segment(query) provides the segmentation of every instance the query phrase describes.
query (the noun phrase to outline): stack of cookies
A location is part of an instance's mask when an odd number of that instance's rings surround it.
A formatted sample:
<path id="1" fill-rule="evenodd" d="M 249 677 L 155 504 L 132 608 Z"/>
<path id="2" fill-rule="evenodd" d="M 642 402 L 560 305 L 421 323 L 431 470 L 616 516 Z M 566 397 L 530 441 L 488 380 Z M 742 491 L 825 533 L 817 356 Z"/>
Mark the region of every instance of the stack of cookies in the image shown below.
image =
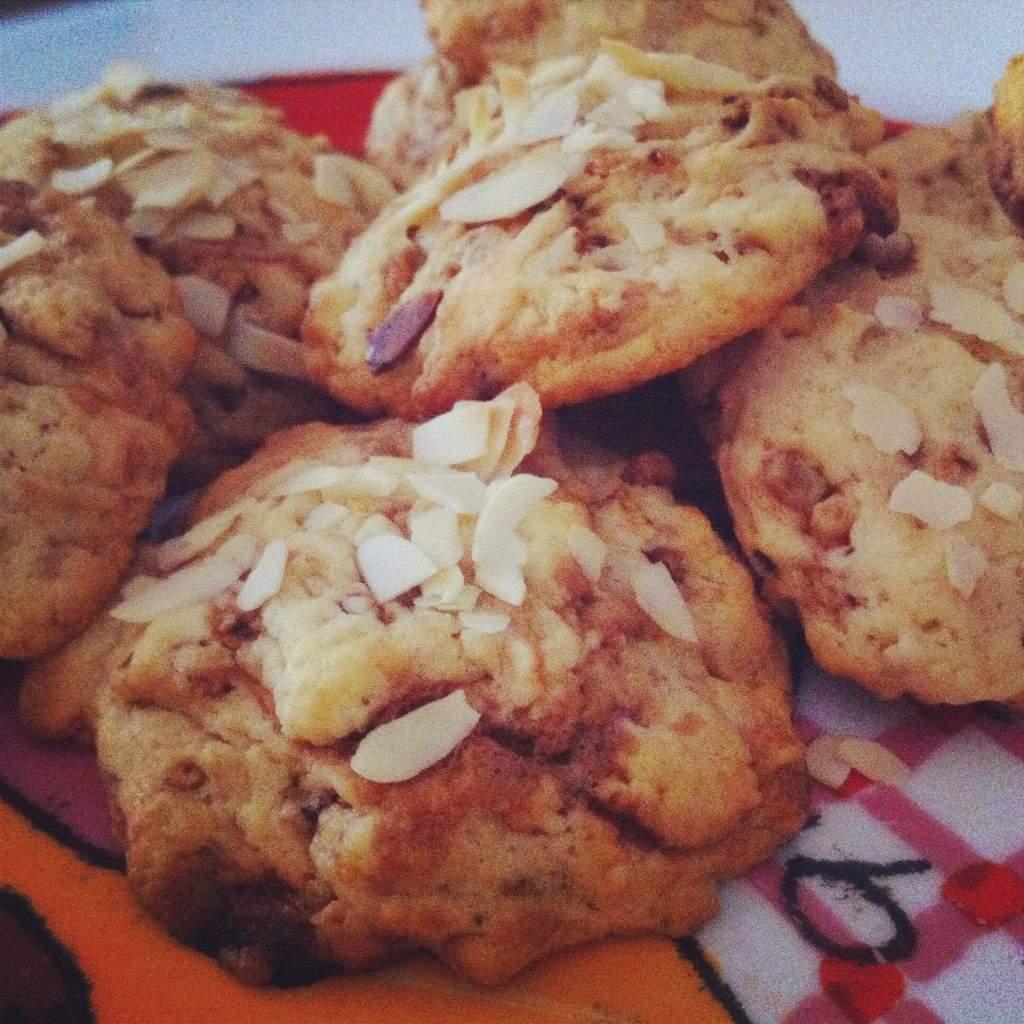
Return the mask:
<path id="1" fill-rule="evenodd" d="M 472 980 L 497 983 L 558 948 L 616 933 L 688 934 L 717 911 L 716 882 L 746 871 L 800 829 L 807 808 L 804 751 L 791 723 L 791 670 L 777 622 L 799 621 L 814 659 L 885 697 L 1023 705 L 1024 244 L 988 184 L 1013 216 L 1024 207 L 1024 69 L 1011 65 L 994 112 L 885 141 L 883 121 L 839 86 L 831 58 L 780 0 L 575 0 L 571 3 L 423 0 L 437 53 L 390 84 L 373 115 L 366 164 L 287 131 L 272 113 L 231 89 L 154 84 L 134 64 L 117 65 L 98 87 L 14 119 L 0 130 L 0 387 L 7 399 L 1 429 L 0 552 L 17 597 L 0 612 L 0 657 L 27 659 L 22 716 L 38 735 L 94 741 L 135 894 L 161 925 L 254 983 L 287 981 L 332 964 L 353 971 L 426 948 Z M 653 429 L 650 450 L 625 434 L 658 380 L 677 421 L 697 423 L 722 481 L 732 537 L 721 540 L 702 511 L 681 501 L 707 452 Z M 167 485 L 207 484 L 177 537 L 134 544 Z"/>

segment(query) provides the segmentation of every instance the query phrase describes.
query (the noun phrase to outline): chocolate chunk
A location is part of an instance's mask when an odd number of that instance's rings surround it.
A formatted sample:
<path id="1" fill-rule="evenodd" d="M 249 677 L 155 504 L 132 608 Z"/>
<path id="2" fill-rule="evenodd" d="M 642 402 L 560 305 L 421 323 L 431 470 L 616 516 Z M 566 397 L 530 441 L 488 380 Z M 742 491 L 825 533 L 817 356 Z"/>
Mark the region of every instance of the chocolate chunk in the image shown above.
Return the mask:
<path id="1" fill-rule="evenodd" d="M 416 343 L 432 322 L 443 294 L 441 290 L 434 290 L 420 295 L 396 308 L 387 319 L 373 330 L 368 338 L 367 362 L 375 375 L 389 368 L 397 361 Z"/>

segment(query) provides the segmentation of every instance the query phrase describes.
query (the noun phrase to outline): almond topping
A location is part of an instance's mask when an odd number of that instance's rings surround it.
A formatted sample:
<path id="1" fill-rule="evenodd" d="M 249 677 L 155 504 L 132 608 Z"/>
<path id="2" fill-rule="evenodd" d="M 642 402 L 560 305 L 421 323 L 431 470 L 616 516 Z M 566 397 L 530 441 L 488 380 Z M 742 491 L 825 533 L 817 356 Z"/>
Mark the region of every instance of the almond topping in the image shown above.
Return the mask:
<path id="1" fill-rule="evenodd" d="M 55 170 L 51 179 L 51 186 L 58 191 L 71 195 L 83 195 L 97 188 L 110 178 L 113 168 L 113 162 L 109 157 L 104 157 L 77 169 Z"/>
<path id="2" fill-rule="evenodd" d="M 989 563 L 983 550 L 960 537 L 956 535 L 946 538 L 945 549 L 945 557 L 947 577 L 953 587 L 966 597 L 971 596 L 979 579 L 988 567 Z"/>
<path id="3" fill-rule="evenodd" d="M 472 544 L 472 555 L 474 562 L 486 562 L 497 556 L 502 546 L 532 509 L 557 489 L 557 481 L 525 473 L 492 483 L 488 486 L 485 504 L 477 521 Z"/>
<path id="4" fill-rule="evenodd" d="M 307 380 L 302 353 L 303 349 L 299 342 L 252 323 L 241 317 L 235 316 L 226 339 L 226 349 L 242 364 L 256 370 L 279 376 Z"/>
<path id="5" fill-rule="evenodd" d="M 941 481 L 920 470 L 914 470 L 894 487 L 888 503 L 890 509 L 898 513 L 912 516 L 933 529 L 944 530 L 969 519 L 973 509 L 973 500 L 969 492 L 964 488 Z"/>
<path id="6" fill-rule="evenodd" d="M 855 769 L 871 781 L 886 784 L 896 784 L 907 774 L 907 767 L 899 758 L 885 747 L 874 741 L 857 737 L 841 737 L 838 741 L 837 748 L 840 755 Z"/>
<path id="7" fill-rule="evenodd" d="M 313 160 L 313 185 L 316 195 L 323 200 L 339 206 L 350 206 L 355 202 L 356 196 L 349 172 L 349 162 L 338 154 L 317 154 Z"/>
<path id="8" fill-rule="evenodd" d="M 133 237 L 146 239 L 159 237 L 167 228 L 171 218 L 166 211 L 147 208 L 132 211 L 124 220 L 124 227 Z"/>
<path id="9" fill-rule="evenodd" d="M 668 569 L 662 562 L 644 562 L 633 571 L 631 582 L 639 607 L 664 631 L 675 638 L 693 643 L 699 642 L 693 616 Z"/>
<path id="10" fill-rule="evenodd" d="M 923 324 L 924 316 L 922 308 L 919 303 L 910 297 L 895 295 L 886 295 L 879 298 L 875 306 L 874 313 L 881 325 L 886 328 L 911 331 L 917 330 Z"/>
<path id="11" fill-rule="evenodd" d="M 516 142 L 525 145 L 564 137 L 572 130 L 576 123 L 579 113 L 579 87 L 568 86 L 551 92 L 541 98 L 526 118 L 516 136 Z"/>
<path id="12" fill-rule="evenodd" d="M 409 535 L 413 543 L 428 555 L 433 563 L 440 568 L 457 565 L 463 554 L 463 544 L 459 526 L 458 514 L 452 508 L 436 507 L 413 515 L 409 519 Z"/>
<path id="13" fill-rule="evenodd" d="M 533 451 L 538 439 L 542 412 L 539 397 L 531 386 L 523 382 L 517 382 L 486 403 L 489 410 L 490 424 L 486 452 L 465 465 L 484 480 L 509 477 L 526 456 Z"/>
<path id="14" fill-rule="evenodd" d="M 427 500 L 460 514 L 477 515 L 482 510 L 487 494 L 487 487 L 475 474 L 456 471 L 434 473 L 413 473 L 408 476 L 408 482 L 415 492 Z"/>
<path id="15" fill-rule="evenodd" d="M 45 242 L 43 237 L 38 231 L 31 229 L 5 244 L 0 246 L 0 274 L 16 264 L 37 254 L 44 248 Z"/>
<path id="16" fill-rule="evenodd" d="M 197 240 L 220 241 L 233 237 L 237 227 L 237 223 L 234 217 L 226 213 L 197 211 L 188 215 L 176 224 L 176 228 L 179 235 Z"/>
<path id="17" fill-rule="evenodd" d="M 121 179 L 122 184 L 132 197 L 135 209 L 146 208 L 172 209 L 187 206 L 202 198 L 213 180 L 214 164 L 211 156 L 202 149 L 190 152 L 174 154 L 123 175 Z"/>
<path id="18" fill-rule="evenodd" d="M 114 618 L 131 623 L 147 623 L 166 613 L 188 605 L 211 600 L 236 583 L 251 564 L 256 552 L 256 540 L 249 534 L 236 534 L 228 539 L 217 551 L 201 561 L 188 565 L 127 598 L 110 610 L 109 614 Z"/>
<path id="19" fill-rule="evenodd" d="M 287 223 L 282 226 L 281 233 L 283 240 L 290 245 L 304 245 L 322 233 L 322 224 L 318 222 L 297 222 L 295 223 Z"/>
<path id="20" fill-rule="evenodd" d="M 322 531 L 331 529 L 340 524 L 349 522 L 352 518 L 352 513 L 346 506 L 333 502 L 323 502 L 311 510 L 303 524 L 304 529 L 310 531 Z"/>
<path id="21" fill-rule="evenodd" d="M 379 373 L 393 365 L 411 348 L 416 344 L 432 323 L 443 296 L 442 290 L 433 290 L 419 295 L 396 307 L 383 322 L 373 329 L 368 338 L 366 360 L 373 374 Z"/>
<path id="22" fill-rule="evenodd" d="M 1024 472 L 1024 415 L 1014 407 L 1008 391 L 1005 367 L 1001 363 L 995 362 L 986 367 L 975 384 L 971 394 L 986 432 L 988 443 L 994 457 L 1005 468 L 1017 472 Z"/>
<path id="23" fill-rule="evenodd" d="M 1010 521 L 1016 520 L 1024 507 L 1024 495 L 1016 488 L 1009 484 L 1002 482 L 995 482 L 987 487 L 979 498 L 979 503 L 990 511 Z"/>
<path id="24" fill-rule="evenodd" d="M 140 63 L 128 60 L 116 60 L 109 63 L 104 73 L 102 81 L 102 88 L 124 104 L 131 103 L 142 89 L 151 82 L 151 77 L 147 69 Z"/>
<path id="25" fill-rule="evenodd" d="M 620 202 L 613 205 L 611 211 L 625 227 L 633 243 L 641 253 L 653 252 L 666 244 L 667 236 L 664 224 L 640 204 L 624 203 Z"/>
<path id="26" fill-rule="evenodd" d="M 363 578 L 378 602 L 382 604 L 392 600 L 428 579 L 436 573 L 438 568 L 422 550 L 410 541 L 400 536 L 391 534 L 381 534 L 361 541 L 356 549 L 356 560 Z"/>
<path id="27" fill-rule="evenodd" d="M 866 436 L 879 451 L 888 455 L 894 455 L 901 451 L 909 455 L 917 451 L 922 441 L 922 431 L 912 411 L 898 399 L 887 391 L 869 385 L 849 384 L 843 388 L 842 395 L 853 404 L 850 420 L 852 425 L 857 432 Z"/>
<path id="28" fill-rule="evenodd" d="M 637 127 L 644 123 L 644 117 L 628 102 L 621 96 L 613 95 L 588 113 L 586 117 L 586 121 L 603 128 L 615 128 L 627 130 Z"/>
<path id="29" fill-rule="evenodd" d="M 468 596 L 463 573 L 457 565 L 450 564 L 421 584 L 420 593 L 415 602 L 416 606 L 445 610 L 471 610 L 472 604 L 463 609 L 461 603 L 470 600 L 475 604 L 475 597 Z"/>
<path id="30" fill-rule="evenodd" d="M 195 275 L 181 275 L 174 278 L 181 300 L 185 317 L 198 332 L 212 338 L 219 337 L 227 323 L 231 300 L 229 293 L 224 289 L 210 281 Z"/>
<path id="31" fill-rule="evenodd" d="M 419 461 L 444 465 L 456 465 L 469 462 L 483 455 L 486 450 L 490 426 L 490 413 L 485 402 L 460 402 L 451 410 L 419 425 L 412 432 L 412 457 Z"/>
<path id="32" fill-rule="evenodd" d="M 555 144 L 548 144 L 530 151 L 500 168 L 482 180 L 468 186 L 448 197 L 439 208 L 441 218 L 447 221 L 470 224 L 508 219 L 548 199 L 564 185 L 580 166 L 578 159 L 565 153 Z"/>
<path id="33" fill-rule="evenodd" d="M 1005 302 L 1012 312 L 1024 316 L 1024 261 L 1017 261 L 1011 267 L 1007 273 L 1003 283 L 1003 294 Z"/>
<path id="34" fill-rule="evenodd" d="M 503 632 L 508 626 L 510 622 L 509 614 L 494 612 L 484 612 L 464 611 L 459 614 L 460 623 L 464 629 L 470 629 L 483 634 L 495 634 Z"/>
<path id="35" fill-rule="evenodd" d="M 480 715 L 467 701 L 463 690 L 459 689 L 443 698 L 428 703 L 371 731 L 360 743 L 350 763 L 352 771 L 371 782 L 382 783 L 397 783 L 411 779 L 444 758 L 469 736 L 479 721 Z"/>
<path id="36" fill-rule="evenodd" d="M 400 537 L 401 535 L 396 525 L 387 517 L 380 513 L 376 513 L 366 518 L 355 532 L 352 539 L 354 544 L 358 546 L 369 539 L 384 536 Z"/>
<path id="37" fill-rule="evenodd" d="M 947 281 L 929 283 L 932 308 L 929 314 L 933 320 L 948 325 L 957 331 L 971 335 L 1018 355 L 1024 355 L 1024 331 L 1003 305 L 984 293 Z"/>
<path id="38" fill-rule="evenodd" d="M 274 498 L 320 490 L 327 490 L 350 482 L 354 472 L 352 467 L 321 463 L 315 464 L 284 481 L 273 493 Z"/>
<path id="39" fill-rule="evenodd" d="M 685 93 L 706 93 L 726 95 L 748 91 L 756 86 L 753 80 L 739 72 L 725 66 L 707 62 L 685 53 L 672 54 L 645 52 L 618 40 L 606 39 L 601 43 L 604 53 L 611 55 L 625 71 L 635 75 L 657 79 L 677 91 Z"/>
<path id="40" fill-rule="evenodd" d="M 288 549 L 284 540 L 278 539 L 268 544 L 239 591 L 236 600 L 237 607 L 244 612 L 256 610 L 279 591 L 283 583 L 288 555 Z"/>
<path id="41" fill-rule="evenodd" d="M 851 765 L 839 753 L 838 747 L 841 738 L 827 733 L 815 738 L 806 748 L 806 764 L 809 774 L 817 781 L 833 789 L 839 789 L 846 782 L 851 770 Z"/>
<path id="42" fill-rule="evenodd" d="M 567 545 L 570 553 L 590 582 L 595 585 L 601 576 L 607 555 L 607 545 L 593 530 L 575 523 L 569 530 L 567 536 Z"/>
<path id="43" fill-rule="evenodd" d="M 188 562 L 211 546 L 252 506 L 250 498 L 242 500 L 202 520 L 185 533 L 164 542 L 156 549 L 156 564 L 161 572 L 169 572 Z"/>

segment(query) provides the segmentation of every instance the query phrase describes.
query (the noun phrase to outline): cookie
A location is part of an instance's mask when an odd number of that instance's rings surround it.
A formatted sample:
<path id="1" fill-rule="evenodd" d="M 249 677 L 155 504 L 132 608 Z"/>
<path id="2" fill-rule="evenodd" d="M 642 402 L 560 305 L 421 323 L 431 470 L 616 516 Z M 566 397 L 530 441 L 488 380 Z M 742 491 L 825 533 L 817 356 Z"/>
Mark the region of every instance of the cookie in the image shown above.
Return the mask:
<path id="1" fill-rule="evenodd" d="M 368 158 L 403 188 L 411 186 L 437 157 L 456 149 L 462 130 L 456 112 L 456 92 L 481 83 L 498 64 L 528 69 L 554 58 L 590 58 L 596 54 L 603 38 L 618 39 L 640 48 L 670 53 L 680 52 L 735 69 L 759 80 L 779 73 L 812 79 L 817 75 L 836 78 L 836 65 L 826 50 L 810 37 L 805 26 L 787 3 L 740 0 L 707 3 L 672 0 L 630 0 L 626 3 L 597 0 L 521 2 L 427 0 L 424 5 L 430 30 L 439 52 L 426 58 L 388 85 L 375 107 L 366 144 Z"/>
<path id="2" fill-rule="evenodd" d="M 896 212 L 886 185 L 852 149 L 879 142 L 882 122 L 831 84 L 827 89 L 784 78 L 756 84 L 731 70 L 682 55 L 646 54 L 619 43 L 610 43 L 582 74 L 566 79 L 564 63 L 528 80 L 517 71 L 504 72 L 502 113 L 492 118 L 484 105 L 472 111 L 475 136 L 451 161 L 389 206 L 346 253 L 336 273 L 315 285 L 304 329 L 311 373 L 337 398 L 368 414 L 386 412 L 416 418 L 436 413 L 460 398 L 489 397 L 515 381 L 530 382 L 547 408 L 620 391 L 687 364 L 705 352 L 765 322 L 824 267 L 850 252 L 869 226 L 888 231 Z"/>
<path id="3" fill-rule="evenodd" d="M 156 256 L 176 279 L 189 317 L 204 338 L 186 388 L 200 427 L 185 477 L 203 477 L 225 461 L 238 461 L 273 430 L 312 418 L 339 415 L 333 404 L 307 386 L 297 338 L 311 282 L 332 270 L 353 236 L 364 227 L 393 191 L 379 172 L 347 156 L 329 152 L 323 139 L 309 139 L 283 127 L 279 114 L 238 91 L 200 83 L 179 86 L 152 82 L 134 64 L 113 65 L 101 85 L 20 117 L 0 129 L 0 175 L 49 186 L 81 198 L 121 221 L 146 251 Z"/>
<path id="4" fill-rule="evenodd" d="M 126 852 L 128 880 L 146 909 L 177 937 L 215 955 L 250 981 L 287 980 L 325 962 L 358 970 L 411 950 L 428 949 L 474 982 L 500 982 L 539 957 L 575 943 L 617 933 L 685 934 L 717 910 L 716 880 L 745 871 L 800 827 L 805 807 L 801 746 L 791 726 L 787 661 L 744 569 L 694 509 L 677 505 L 647 463 L 585 456 L 547 433 L 535 452 L 540 403 L 524 384 L 487 403 L 468 403 L 414 430 L 393 420 L 364 427 L 313 425 L 288 431 L 205 495 L 192 530 L 152 551 L 148 574 L 131 583 L 111 614 L 127 630 L 93 701 L 98 754 Z"/>
<path id="5" fill-rule="evenodd" d="M 828 670 L 850 678 L 888 699 L 907 694 L 927 703 L 998 701 L 1024 706 L 1024 607 L 1019 598 L 1024 555 L 1024 242 L 1012 235 L 979 235 L 974 227 L 943 218 L 904 215 L 903 262 L 847 263 L 825 274 L 777 321 L 685 377 L 687 389 L 706 420 L 739 540 L 764 579 L 764 594 L 800 616 L 813 657 Z"/>
<path id="6" fill-rule="evenodd" d="M 991 234 L 1005 234 L 1013 230 L 991 187 L 988 176 L 988 155 L 993 140 L 988 114 L 981 111 L 972 111 L 959 116 L 947 124 L 913 127 L 886 141 L 868 153 L 868 161 L 897 189 L 901 213 L 922 214 L 956 220 L 981 232 Z"/>
<path id="7" fill-rule="evenodd" d="M 0 614 L 0 658 L 30 658 L 49 651 L 82 629 L 100 608 L 130 561 L 133 542 L 165 488 L 168 468 L 188 441 L 192 421 L 186 402 L 176 393 L 197 344 L 171 280 L 153 260 L 141 254 L 114 221 L 51 192 L 40 194 L 24 183 L 0 182 L 0 452 L 0 559 L 6 594 Z"/>
<path id="8" fill-rule="evenodd" d="M 987 149 L 991 184 L 1009 216 L 1019 228 L 1024 228 L 1024 56 L 1017 56 L 1011 59 L 1003 76 L 996 85 L 991 113 L 992 143 Z"/>

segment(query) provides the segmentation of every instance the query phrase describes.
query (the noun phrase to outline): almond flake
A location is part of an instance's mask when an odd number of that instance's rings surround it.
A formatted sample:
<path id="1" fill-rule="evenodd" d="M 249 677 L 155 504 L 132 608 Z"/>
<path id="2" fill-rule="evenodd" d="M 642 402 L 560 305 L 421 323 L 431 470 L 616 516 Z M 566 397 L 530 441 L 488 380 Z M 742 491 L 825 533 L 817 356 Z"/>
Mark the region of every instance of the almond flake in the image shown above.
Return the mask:
<path id="1" fill-rule="evenodd" d="M 693 616 L 668 569 L 663 563 L 643 561 L 632 573 L 631 584 L 639 606 L 664 631 L 677 639 L 697 643 L 698 637 Z"/>
<path id="2" fill-rule="evenodd" d="M 39 253 L 44 247 L 45 241 L 42 235 L 34 229 L 30 229 L 6 244 L 0 246 L 0 274 L 14 265 Z"/>
<path id="3" fill-rule="evenodd" d="M 244 612 L 256 610 L 277 593 L 283 584 L 288 555 L 288 549 L 284 540 L 278 539 L 268 544 L 240 589 L 236 599 L 237 608 Z"/>
<path id="4" fill-rule="evenodd" d="M 303 529 L 314 532 L 329 530 L 336 526 L 351 521 L 353 513 L 345 506 L 334 502 L 323 502 L 311 510 L 303 524 Z"/>
<path id="5" fill-rule="evenodd" d="M 97 102 L 101 96 L 102 88 L 98 86 L 93 86 L 88 88 L 68 93 L 55 99 L 47 108 L 47 113 L 50 118 L 57 121 L 82 113 Z"/>
<path id="6" fill-rule="evenodd" d="M 125 219 L 123 223 L 126 230 L 135 238 L 149 239 L 158 237 L 167 229 L 171 218 L 167 211 L 146 208 L 132 211 Z"/>
<path id="7" fill-rule="evenodd" d="M 256 552 L 256 539 L 247 534 L 236 534 L 228 539 L 217 551 L 201 561 L 190 564 L 124 600 L 108 612 L 113 618 L 132 623 L 147 623 L 166 613 L 188 605 L 211 600 L 235 584 L 251 565 Z"/>
<path id="8" fill-rule="evenodd" d="M 995 514 L 1010 521 L 1017 520 L 1024 505 L 1024 495 L 1016 488 L 1004 482 L 995 482 L 988 486 L 979 497 L 979 504 Z"/>
<path id="9" fill-rule="evenodd" d="M 468 186 L 448 197 L 438 209 L 442 220 L 469 224 L 508 219 L 550 198 L 579 168 L 578 160 L 564 153 L 556 144 L 549 144 L 533 150 L 505 165 L 482 180 Z"/>
<path id="10" fill-rule="evenodd" d="M 437 507 L 409 516 L 409 535 L 412 542 L 425 552 L 434 564 L 440 568 L 456 565 L 462 557 L 464 548 L 459 526 L 458 514 L 452 508 Z"/>
<path id="11" fill-rule="evenodd" d="M 972 389 L 971 395 L 985 429 L 989 446 L 995 459 L 1004 467 L 1015 472 L 1024 472 L 1024 414 L 1015 408 L 1008 391 L 1005 367 L 1001 363 L 995 362 L 986 367 Z"/>
<path id="12" fill-rule="evenodd" d="M 886 295 L 879 298 L 875 306 L 874 313 L 880 324 L 887 329 L 914 331 L 923 326 L 924 314 L 920 303 L 909 297 L 897 295 Z"/>
<path id="13" fill-rule="evenodd" d="M 490 413 L 485 402 L 460 402 L 451 410 L 419 425 L 412 431 L 412 456 L 419 461 L 443 465 L 458 465 L 480 457 L 486 451 L 490 424 Z"/>
<path id="14" fill-rule="evenodd" d="M 114 167 L 112 173 L 112 177 L 116 178 L 120 177 L 154 157 L 159 155 L 159 151 L 151 147 L 145 147 L 134 152 L 118 162 Z"/>
<path id="15" fill-rule="evenodd" d="M 526 595 L 525 577 L 522 571 L 527 559 L 528 551 L 526 543 L 514 533 L 505 538 L 503 546 L 499 549 L 488 551 L 486 557 L 474 562 L 475 582 L 485 592 L 507 603 L 517 607 L 522 605 Z"/>
<path id="16" fill-rule="evenodd" d="M 922 432 L 919 424 L 911 409 L 889 392 L 869 385 L 849 384 L 843 388 L 842 395 L 853 404 L 850 421 L 856 432 L 868 437 L 874 446 L 881 452 L 888 455 L 894 455 L 901 451 L 908 455 L 915 453 L 922 442 Z"/>
<path id="17" fill-rule="evenodd" d="M 83 195 L 92 191 L 109 179 L 113 170 L 113 161 L 108 157 L 104 157 L 82 167 L 73 169 L 59 169 L 54 171 L 51 180 L 52 187 L 58 191 L 71 195 Z"/>
<path id="18" fill-rule="evenodd" d="M 871 781 L 886 784 L 895 784 L 906 776 L 907 768 L 903 761 L 885 747 L 874 741 L 857 737 L 841 737 L 838 741 L 837 748 L 840 755 L 855 769 Z"/>
<path id="19" fill-rule="evenodd" d="M 944 530 L 969 519 L 973 510 L 973 500 L 969 492 L 964 488 L 941 481 L 920 470 L 914 470 L 894 487 L 887 506 L 893 511 L 911 516 L 933 529 Z"/>
<path id="20" fill-rule="evenodd" d="M 581 55 L 574 55 L 546 60 L 531 70 L 529 80 L 531 86 L 535 89 L 546 87 L 551 87 L 568 82 L 581 76 L 586 69 L 586 61 Z"/>
<path id="21" fill-rule="evenodd" d="M 824 785 L 837 790 L 845 783 L 850 774 L 851 766 L 848 761 L 839 754 L 838 748 L 841 737 L 828 734 L 824 734 L 815 738 L 808 746 L 806 752 L 806 766 L 811 777 Z"/>
<path id="22" fill-rule="evenodd" d="M 358 546 L 367 540 L 381 536 L 401 536 L 399 529 L 388 517 L 380 513 L 375 513 L 366 518 L 354 533 L 352 539 L 354 544 Z"/>
<path id="23" fill-rule="evenodd" d="M 234 217 L 228 214 L 220 212 L 213 212 L 195 211 L 176 223 L 177 233 L 181 236 L 197 240 L 218 241 L 229 239 L 234 236 L 237 228 L 237 223 Z"/>
<path id="24" fill-rule="evenodd" d="M 411 473 L 407 479 L 409 484 L 416 493 L 427 500 L 460 514 L 477 515 L 482 510 L 487 492 L 486 486 L 475 474 L 457 471 L 431 473 Z"/>
<path id="25" fill-rule="evenodd" d="M 1004 306 L 986 294 L 950 281 L 928 283 L 932 306 L 930 313 L 931 320 L 946 324 L 959 332 L 968 334 L 1018 355 L 1024 355 L 1024 330 L 1013 318 Z"/>
<path id="26" fill-rule="evenodd" d="M 198 332 L 212 338 L 219 337 L 226 325 L 230 308 L 231 298 L 227 291 L 214 283 L 196 275 L 181 275 L 174 278 L 180 296 L 185 317 Z"/>
<path id="27" fill-rule="evenodd" d="M 386 603 L 420 584 L 435 574 L 438 568 L 422 550 L 410 541 L 400 536 L 391 534 L 381 534 L 362 541 L 356 549 L 356 560 L 362 577 L 379 603 Z"/>
<path id="28" fill-rule="evenodd" d="M 354 204 L 356 196 L 349 170 L 350 160 L 339 154 L 319 154 L 313 157 L 313 185 L 316 195 L 323 200 L 339 206 L 350 206 Z"/>
<path id="29" fill-rule="evenodd" d="M 569 530 L 567 536 L 567 545 L 570 553 L 590 582 L 595 585 L 600 579 L 607 556 L 608 546 L 593 530 L 575 523 Z"/>
<path id="30" fill-rule="evenodd" d="M 621 96 L 613 95 L 597 106 L 586 115 L 587 121 L 601 128 L 615 128 L 627 130 L 634 128 L 644 123 L 645 119 L 635 108 Z"/>
<path id="31" fill-rule="evenodd" d="M 562 148 L 565 153 L 574 155 L 587 153 L 596 148 L 611 149 L 627 149 L 635 145 L 636 139 L 630 132 L 617 128 L 600 129 L 588 121 L 577 128 L 562 140 Z"/>
<path id="32" fill-rule="evenodd" d="M 285 242 L 291 245 L 302 245 L 314 240 L 322 231 L 322 224 L 318 222 L 285 223 L 281 229 L 281 235 Z"/>
<path id="33" fill-rule="evenodd" d="M 457 565 L 450 564 L 421 584 L 420 593 L 415 602 L 417 607 L 425 607 L 444 610 L 450 608 L 462 598 L 466 587 L 463 573 Z"/>
<path id="34" fill-rule="evenodd" d="M 579 114 L 579 86 L 575 85 L 562 88 L 549 93 L 541 98 L 524 120 L 516 136 L 516 142 L 521 146 L 564 137 L 574 128 Z"/>
<path id="35" fill-rule="evenodd" d="M 202 520 L 185 533 L 166 541 L 156 549 L 156 565 L 161 572 L 169 572 L 190 561 L 213 545 L 252 505 L 250 498 L 242 500 Z"/>
<path id="36" fill-rule="evenodd" d="M 486 634 L 497 634 L 506 630 L 510 622 L 510 618 L 508 614 L 496 612 L 472 612 L 461 612 L 459 616 L 460 622 L 463 628 Z"/>
<path id="37" fill-rule="evenodd" d="M 945 549 L 945 557 L 947 577 L 952 586 L 967 598 L 971 596 L 979 579 L 988 567 L 989 563 L 983 550 L 960 537 L 956 535 L 946 538 Z"/>
<path id="38" fill-rule="evenodd" d="M 557 489 L 557 481 L 529 474 L 518 474 L 507 479 L 491 483 L 487 490 L 487 497 L 476 524 L 472 546 L 472 559 L 477 563 L 500 559 L 501 549 L 529 512 Z"/>
<path id="39" fill-rule="evenodd" d="M 145 133 L 144 140 L 147 146 L 157 151 L 170 152 L 184 152 L 194 149 L 199 145 L 199 141 L 195 135 L 185 130 L 178 128 L 157 128 Z"/>
<path id="40" fill-rule="evenodd" d="M 272 496 L 281 497 L 338 487 L 350 483 L 354 471 L 352 467 L 320 463 L 313 465 L 289 478 L 273 491 Z"/>
<path id="41" fill-rule="evenodd" d="M 1004 300 L 1011 311 L 1024 317 L 1024 261 L 1017 261 L 1012 265 L 1007 273 L 1003 283 L 1003 292 Z"/>
<path id="42" fill-rule="evenodd" d="M 668 240 L 664 224 L 654 216 L 641 204 L 625 203 L 620 202 L 613 205 L 611 211 L 625 227 L 633 243 L 640 253 L 653 252 L 663 247 Z"/>
<path id="43" fill-rule="evenodd" d="M 204 197 L 213 179 L 214 164 L 211 156 L 203 150 L 168 156 L 123 175 L 121 179 L 122 184 L 132 197 L 135 209 L 148 208 L 170 209 L 184 207 Z"/>
<path id="44" fill-rule="evenodd" d="M 484 480 L 509 477 L 536 445 L 539 434 L 542 409 L 539 397 L 532 387 L 524 382 L 514 384 L 489 401 L 490 426 L 486 452 L 481 456 L 465 465 Z"/>
<path id="45" fill-rule="evenodd" d="M 103 75 L 102 88 L 121 102 L 125 104 L 131 103 L 142 89 L 151 82 L 150 72 L 141 64 L 130 60 L 116 60 L 109 63 Z"/>
<path id="46" fill-rule="evenodd" d="M 716 95 L 727 95 L 749 91 L 757 84 L 742 73 L 725 66 L 707 62 L 685 53 L 663 53 L 645 52 L 618 40 L 604 39 L 601 45 L 604 53 L 614 58 L 622 69 L 633 75 L 657 79 L 678 92 L 687 93 L 708 93 Z"/>
<path id="47" fill-rule="evenodd" d="M 307 380 L 303 358 L 303 348 L 299 342 L 252 323 L 237 315 L 233 320 L 226 339 L 226 348 L 240 363 L 253 369 L 278 376 L 302 380 Z"/>
<path id="48" fill-rule="evenodd" d="M 215 207 L 219 206 L 238 190 L 258 180 L 261 175 L 253 166 L 242 160 L 231 160 L 218 156 L 214 156 L 214 175 L 206 191 L 206 198 Z"/>
<path id="49" fill-rule="evenodd" d="M 468 737 L 479 721 L 480 715 L 467 701 L 464 691 L 459 689 L 438 700 L 427 703 L 404 715 L 373 730 L 360 742 L 349 764 L 353 772 L 369 781 L 379 783 L 398 783 L 412 778 L 443 759 Z"/>

